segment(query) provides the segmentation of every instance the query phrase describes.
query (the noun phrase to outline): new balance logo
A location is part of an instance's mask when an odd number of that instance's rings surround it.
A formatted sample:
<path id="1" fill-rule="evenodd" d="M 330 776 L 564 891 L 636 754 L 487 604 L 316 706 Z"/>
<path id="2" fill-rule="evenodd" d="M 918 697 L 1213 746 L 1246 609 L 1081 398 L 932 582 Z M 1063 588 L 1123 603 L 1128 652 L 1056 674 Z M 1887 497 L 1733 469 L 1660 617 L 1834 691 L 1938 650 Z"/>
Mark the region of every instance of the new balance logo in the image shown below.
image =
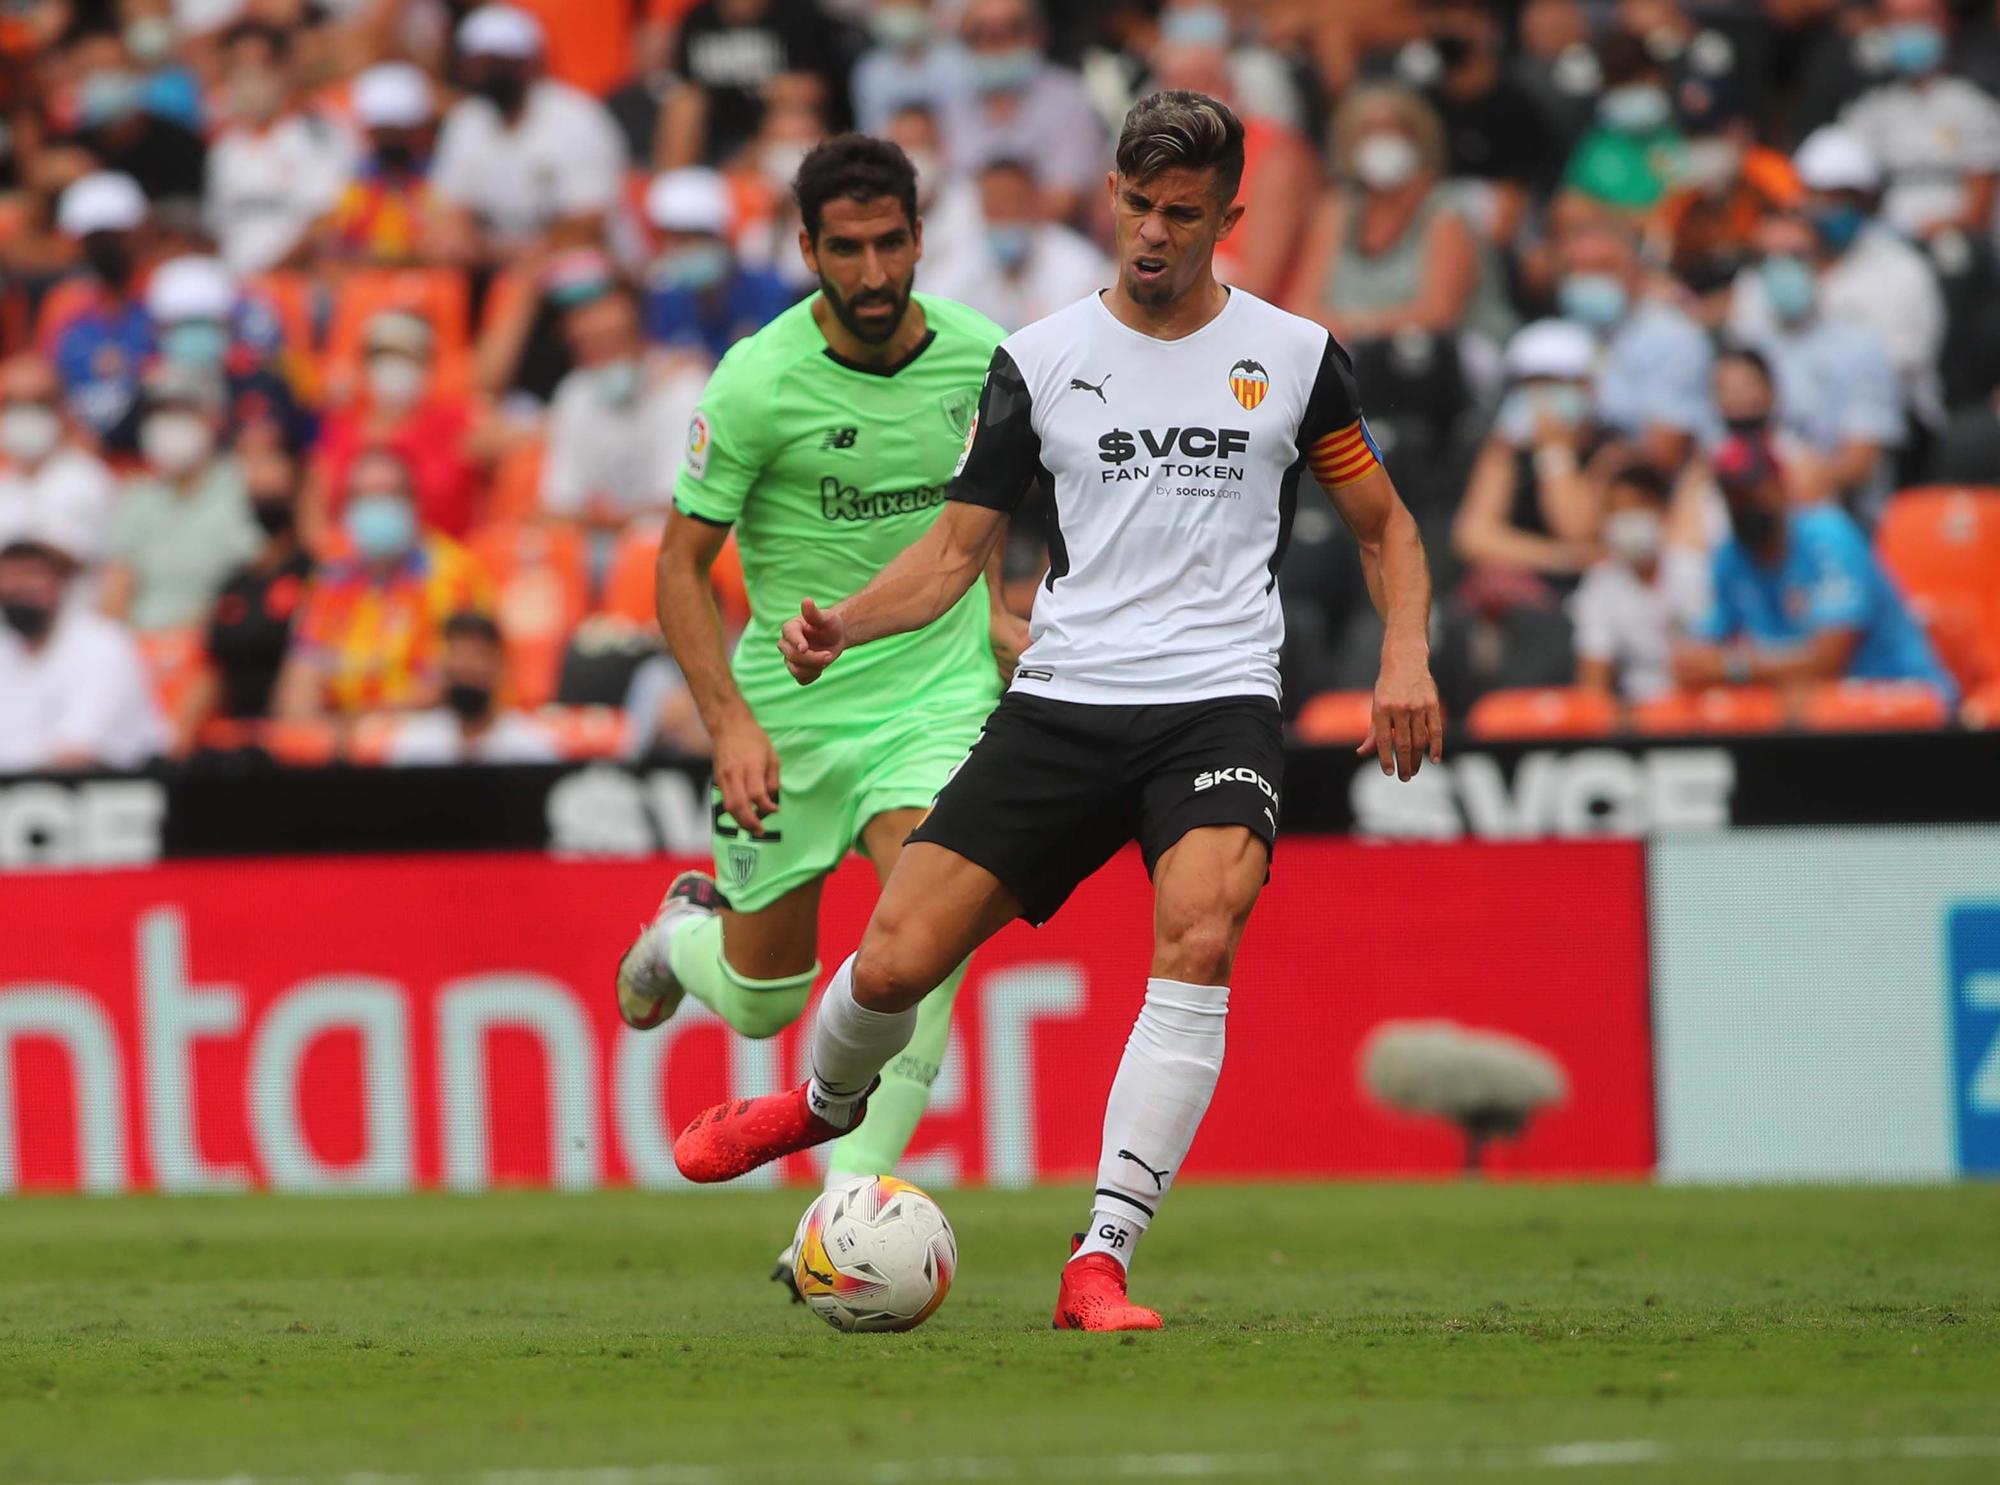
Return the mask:
<path id="1" fill-rule="evenodd" d="M 1108 400 L 1103 389 L 1108 384 L 1111 374 L 1107 374 L 1098 384 L 1094 385 L 1080 378 L 1072 378 L 1070 385 L 1070 390 L 1079 390 L 1091 392 L 1099 397 L 1100 402 L 1108 406 Z"/>
<path id="2" fill-rule="evenodd" d="M 858 437 L 858 429 L 854 427 L 839 427 L 827 430 L 820 445 L 822 450 L 846 450 L 854 447 Z"/>
<path id="3" fill-rule="evenodd" d="M 1119 1159 L 1133 1162 L 1150 1175 L 1155 1182 L 1156 1191 L 1163 1192 L 1165 1176 L 1169 1173 L 1170 1168 L 1154 1168 L 1128 1150 L 1121 1149 L 1116 1152 Z"/>

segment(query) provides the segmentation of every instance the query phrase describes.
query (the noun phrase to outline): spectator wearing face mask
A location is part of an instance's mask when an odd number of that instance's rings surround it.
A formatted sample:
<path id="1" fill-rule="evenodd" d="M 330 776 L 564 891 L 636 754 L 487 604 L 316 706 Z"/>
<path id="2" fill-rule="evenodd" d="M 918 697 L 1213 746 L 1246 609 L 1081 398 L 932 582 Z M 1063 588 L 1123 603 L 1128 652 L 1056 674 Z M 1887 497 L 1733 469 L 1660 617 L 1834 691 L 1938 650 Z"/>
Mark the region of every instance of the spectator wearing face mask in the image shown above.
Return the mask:
<path id="1" fill-rule="evenodd" d="M 1829 319 L 1858 321 L 1873 330 L 1896 366 L 1907 412 L 1915 419 L 1933 427 L 1943 420 L 1943 400 L 1938 365 L 1946 334 L 1944 302 L 1935 272 L 1923 253 L 1873 216 L 1882 184 L 1879 167 L 1862 141 L 1845 128 L 1830 125 L 1808 137 L 1793 159 L 1805 191 L 1804 212 L 1818 239 L 1814 255 L 1819 313 Z M 1771 333 L 1777 319 L 1760 274 L 1748 270 L 1738 276 L 1732 294 L 1729 327 L 1734 338 L 1756 345 Z"/>
<path id="2" fill-rule="evenodd" d="M 442 697 L 441 655 L 445 620 L 461 610 L 490 611 L 491 584 L 472 556 L 448 538 L 423 528 L 412 495 L 412 471 L 397 453 L 375 448 L 353 460 L 341 506 L 341 528 L 349 555 L 319 566 L 308 586 L 275 691 L 275 714 L 284 717 L 354 716 L 368 711 L 421 709 L 437 705 Z"/>
<path id="3" fill-rule="evenodd" d="M 435 332 L 423 317 L 400 311 L 386 311 L 372 318 L 363 329 L 363 382 L 353 399 L 327 414 L 316 451 L 314 480 L 329 502 L 306 523 L 310 534 L 325 519 L 341 518 L 340 494 L 348 487 L 350 468 L 364 450 L 390 449 L 410 470 L 418 513 L 425 527 L 452 537 L 462 537 L 472 524 L 480 473 L 478 414 L 470 397 L 434 388 Z"/>
<path id="4" fill-rule="evenodd" d="M 1604 555 L 1587 570 L 1569 605 L 1575 633 L 1576 685 L 1636 703 L 1652 700 L 1674 690 L 1673 649 L 1705 617 L 1709 607 L 1709 563 L 1703 549 L 1678 538 L 1669 511 L 1668 483 L 1650 466 L 1635 463 L 1614 471 L 1607 482 L 1606 509 L 1599 535 Z"/>
<path id="5" fill-rule="evenodd" d="M 668 97 L 661 113 L 656 159 L 667 170 L 701 163 L 723 169 L 759 134 L 773 89 L 788 77 L 811 76 L 822 95 L 843 101 L 848 95 L 844 44 L 839 32 L 814 0 L 701 0 L 686 13 L 675 44 L 672 67 L 681 84 Z"/>
<path id="6" fill-rule="evenodd" d="M 1596 381 L 1593 390 L 1599 421 L 1607 430 L 1632 443 L 1653 467 L 1670 476 L 1680 468 L 1698 439 L 1712 433 L 1714 424 L 1709 384 L 1713 355 L 1709 340 L 1687 315 L 1663 298 L 1646 292 L 1631 232 L 1613 223 L 1599 222 L 1571 229 L 1558 243 L 1559 279 L 1557 301 L 1561 316 L 1591 332 L 1598 345 Z"/>
<path id="7" fill-rule="evenodd" d="M 1011 332 L 1098 291 L 1110 281 L 1109 260 L 1085 237 L 1045 217 L 1033 168 L 1022 161 L 1002 160 L 989 163 L 980 173 L 984 251 L 969 274 L 955 280 L 928 274 L 931 291 L 970 305 Z"/>
<path id="8" fill-rule="evenodd" d="M 1728 684 L 1789 686 L 1849 679 L 1918 681 L 1933 687 L 1948 705 L 1955 704 L 1957 691 L 1907 604 L 1852 519 L 1832 504 L 1799 506 L 1789 499 L 1778 454 L 1767 440 L 1732 434 L 1713 456 L 1716 478 L 1727 506 L 1731 535 L 1713 555 L 1711 609 L 1696 630 L 1696 641 L 1675 653 L 1676 680 L 1687 689 Z"/>
<path id="9" fill-rule="evenodd" d="M 1657 230 L 1667 244 L 1667 267 L 1693 294 L 1693 314 L 1708 329 L 1717 329 L 1728 314 L 1733 283 L 1740 270 L 1757 256 L 1755 237 L 1759 224 L 1773 211 L 1798 210 L 1804 190 L 1788 157 L 1757 142 L 1755 124 L 1729 80 L 1691 77 L 1682 81 L 1676 93 L 1687 137 L 1676 176 L 1657 213 Z"/>
<path id="10" fill-rule="evenodd" d="M 395 267 L 445 257 L 438 219 L 442 206 L 429 181 L 436 122 L 430 79 L 418 68 L 403 62 L 384 62 L 364 70 L 355 80 L 352 95 L 354 114 L 365 136 L 364 147 L 336 191 L 329 209 L 314 231 L 318 255 L 338 262 Z"/>
<path id="11" fill-rule="evenodd" d="M 128 478 L 114 508 L 102 601 L 104 611 L 142 631 L 183 629 L 204 622 L 224 577 L 255 550 L 259 541 L 239 466 L 218 444 L 223 411 L 221 386 L 214 378 L 163 364 L 147 374 L 137 436 L 145 467 Z"/>
<path id="12" fill-rule="evenodd" d="M 855 66 L 851 83 L 857 129 L 865 133 L 884 135 L 894 114 L 909 107 L 938 110 L 967 87 L 960 54 L 939 31 L 931 0 L 873 0 L 865 16 L 872 44 Z"/>
<path id="13" fill-rule="evenodd" d="M 1678 172 L 1683 142 L 1675 123 L 1666 74 L 1639 37 L 1622 30 L 1609 33 L 1597 51 L 1603 82 L 1594 123 L 1576 144 L 1563 175 L 1562 188 L 1593 202 L 1636 213 L 1655 207 Z"/>
<path id="14" fill-rule="evenodd" d="M 499 708 L 498 696 L 504 671 L 504 649 L 499 628 L 485 613 L 469 611 L 452 614 L 444 623 L 441 659 L 441 704 L 401 719 L 390 742 L 386 761 L 395 766 L 444 766 L 465 763 L 494 764 L 529 764 L 555 762 L 560 754 L 548 734 L 529 717 Z"/>
<path id="15" fill-rule="evenodd" d="M 593 97 L 542 74 L 543 40 L 539 23 L 525 11 L 501 4 L 483 6 L 467 15 L 455 35 L 471 92 L 450 109 L 439 137 L 431 184 L 440 199 L 460 215 L 455 233 L 489 259 L 511 259 L 556 241 L 573 243 L 601 238 L 607 213 L 615 206 L 626 163 L 623 141 L 607 110 Z"/>
<path id="16" fill-rule="evenodd" d="M 203 125 L 201 84 L 195 73 L 177 56 L 181 40 L 174 17 L 172 0 L 122 0 L 117 8 L 121 22 L 120 34 L 132 64 L 144 80 L 143 101 L 148 112 L 198 132 Z"/>
<path id="17" fill-rule="evenodd" d="M 103 169 L 131 177 L 152 204 L 198 205 L 203 195 L 206 148 L 200 136 L 187 126 L 151 112 L 147 107 L 148 78 L 134 63 L 121 33 L 107 22 L 87 24 L 69 41 L 68 62 L 78 80 L 74 103 L 74 138 Z"/>
<path id="18" fill-rule="evenodd" d="M 135 403 L 141 371 L 156 351 L 153 323 L 134 287 L 140 266 L 139 244 L 148 220 L 148 205 L 137 184 L 125 175 L 99 171 L 81 178 L 65 189 L 57 207 L 57 229 L 75 244 L 84 266 L 83 286 L 65 319 L 44 327 L 45 347 L 61 375 L 70 409 L 82 428 L 101 442 L 128 417 Z"/>
<path id="19" fill-rule="evenodd" d="M 153 320 L 161 362 L 219 381 L 224 389 L 226 416 L 223 441 L 233 446 L 245 428 L 269 425 L 294 451 L 307 447 L 315 437 L 318 422 L 277 367 L 279 331 L 267 306 L 245 302 L 229 269 L 218 258 L 188 255 L 160 263 L 147 282 L 146 307 Z"/>
<path id="20" fill-rule="evenodd" d="M 35 533 L 61 533 L 60 545 L 89 574 L 106 556 L 115 482 L 109 470 L 78 438 L 63 408 L 60 382 L 51 363 L 36 354 L 23 353 L 0 365 L 0 542 L 24 539 Z"/>
<path id="21" fill-rule="evenodd" d="M 76 567 L 69 554 L 43 540 L 16 539 L 0 544 L 0 775 L 44 770 L 137 767 L 163 750 L 168 740 L 137 644 L 124 626 L 64 597 Z"/>
<path id="22" fill-rule="evenodd" d="M 1817 234 L 1802 216 L 1772 216 L 1759 230 L 1757 274 L 1771 317 L 1770 327 L 1755 343 L 1772 370 L 1781 425 L 1812 455 L 1817 480 L 1865 521 L 1872 522 L 1893 487 L 1893 455 L 1905 441 L 1907 429 L 1899 380 L 1881 339 L 1863 322 L 1828 315 L 1822 305 Z"/>
<path id="23" fill-rule="evenodd" d="M 1880 0 L 1876 41 L 1893 79 L 1866 92 L 1843 109 L 1840 120 L 1881 163 L 1886 182 L 1881 211 L 1888 224 L 1909 238 L 1925 239 L 1950 228 L 1984 239 L 1991 232 L 2000 166 L 2000 102 L 1970 81 L 1948 73 L 1948 50 L 1953 17 L 1945 0 Z"/>
<path id="24" fill-rule="evenodd" d="M 653 260 L 645 316 L 648 338 L 665 347 L 698 351 L 717 362 L 733 343 L 756 331 L 793 303 L 795 295 L 774 272 L 740 263 L 730 243 L 732 208 L 727 186 L 720 175 L 702 166 L 664 172 L 650 184 L 645 201 L 647 218 L 659 234 L 659 249 Z"/>
<path id="25" fill-rule="evenodd" d="M 975 170 L 981 162 L 1002 157 L 1035 161 L 1051 219 L 1068 223 L 1080 222 L 1085 206 L 1103 186 L 1107 148 L 1103 126 L 1078 76 L 1046 58 L 1047 28 L 1035 0 L 969 0 L 961 14 L 960 35 L 966 60 L 968 90 L 951 100 L 946 117 L 946 144 L 954 162 L 960 169 Z"/>
<path id="26" fill-rule="evenodd" d="M 201 727 L 213 717 L 244 721 L 268 718 L 292 628 L 315 564 L 298 533 L 300 467 L 293 456 L 276 447 L 245 452 L 240 458 L 250 509 L 262 538 L 260 547 L 224 580 L 207 621 L 205 643 L 206 662 L 188 688 L 175 724 L 181 751 L 195 746 Z"/>
<path id="27" fill-rule="evenodd" d="M 295 88 L 288 31 L 256 20 L 231 25 L 221 38 L 222 88 L 226 122 L 210 149 L 203 219 L 231 271 L 244 275 L 260 273 L 301 259 L 310 245 L 309 228 L 332 205 L 356 148 L 350 136 L 318 114 L 293 108 Z"/>
<path id="28" fill-rule="evenodd" d="M 649 363 L 635 295 L 618 283 L 565 311 L 563 326 L 574 368 L 558 385 L 550 412 L 541 499 L 546 514 L 580 524 L 591 537 L 594 572 L 605 572 L 618 534 L 636 518 L 664 515 L 672 503 L 672 479 L 684 452 L 685 436 L 711 366 L 705 359 L 680 358 L 678 364 Z"/>

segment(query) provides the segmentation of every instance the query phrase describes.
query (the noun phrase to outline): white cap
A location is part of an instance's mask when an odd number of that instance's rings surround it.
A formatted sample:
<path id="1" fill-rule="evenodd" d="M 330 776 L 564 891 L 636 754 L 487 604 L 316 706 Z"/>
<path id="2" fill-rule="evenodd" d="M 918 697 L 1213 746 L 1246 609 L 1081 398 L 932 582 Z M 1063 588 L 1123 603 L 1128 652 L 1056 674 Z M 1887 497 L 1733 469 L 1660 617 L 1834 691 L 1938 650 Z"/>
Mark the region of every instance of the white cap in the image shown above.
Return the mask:
<path id="1" fill-rule="evenodd" d="M 721 237 L 727 234 L 733 215 L 728 187 L 719 173 L 703 167 L 687 167 L 660 173 L 650 182 L 644 204 L 648 219 L 660 230 L 687 233 L 700 233 Z"/>
<path id="2" fill-rule="evenodd" d="M 1504 357 L 1505 371 L 1514 379 L 1542 378 L 1578 381 L 1589 378 L 1594 364 L 1596 346 L 1591 334 L 1580 325 L 1561 319 L 1543 319 L 1521 329 L 1509 340 Z"/>
<path id="3" fill-rule="evenodd" d="M 144 192 L 131 177 L 120 172 L 98 171 L 81 177 L 66 188 L 60 198 L 57 214 L 58 229 L 64 234 L 79 237 L 98 231 L 130 231 L 141 225 L 149 212 Z"/>
<path id="4" fill-rule="evenodd" d="M 1828 125 L 1815 130 L 1803 143 L 1794 156 L 1794 164 L 1802 182 L 1808 190 L 1823 191 L 1851 190 L 1869 192 L 1879 189 L 1882 178 L 1881 166 L 1866 143 L 1852 131 L 1836 125 Z"/>
<path id="5" fill-rule="evenodd" d="M 353 112 L 365 128 L 417 128 L 429 123 L 435 115 L 429 80 L 424 72 L 412 64 L 401 62 L 386 62 L 369 67 L 356 77 L 352 92 Z"/>
<path id="6" fill-rule="evenodd" d="M 165 323 L 193 320 L 226 321 L 235 307 L 237 296 L 236 284 L 228 268 L 217 258 L 206 256 L 186 256 L 167 261 L 155 269 L 147 285 L 146 308 L 156 322 Z"/>
<path id="7" fill-rule="evenodd" d="M 527 11 L 505 4 L 485 5 L 468 14 L 457 29 L 456 38 L 459 51 L 464 54 L 528 60 L 538 57 L 542 50 L 542 28 L 536 18 Z"/>

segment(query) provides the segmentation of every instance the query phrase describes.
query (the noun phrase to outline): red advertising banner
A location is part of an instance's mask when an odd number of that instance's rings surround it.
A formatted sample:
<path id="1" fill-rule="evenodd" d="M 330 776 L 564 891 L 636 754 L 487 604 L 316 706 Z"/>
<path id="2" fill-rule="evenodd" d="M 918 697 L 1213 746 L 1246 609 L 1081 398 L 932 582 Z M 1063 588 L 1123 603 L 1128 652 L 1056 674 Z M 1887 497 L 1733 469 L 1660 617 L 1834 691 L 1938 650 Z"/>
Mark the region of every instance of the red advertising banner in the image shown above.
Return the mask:
<path id="1" fill-rule="evenodd" d="M 518 1184 L 675 1186 L 670 1133 L 709 1100 L 787 1085 L 801 1076 L 801 1030 L 750 1043 L 693 1006 L 652 1034 L 619 1025 L 607 985 L 616 958 L 678 864 L 484 855 L 180 862 L 143 870 L 9 878 L 0 889 L 0 1189 L 373 1190 Z M 1454 1170 L 1462 1147 L 1445 1125 L 1384 1111 L 1360 1089 L 1356 1052 L 1381 1022 L 1439 1017 L 1524 1037 L 1562 1063 L 1570 1095 L 1490 1160 L 1499 1173 L 1645 1174 L 1654 1162 L 1642 856 L 1637 843 L 1371 845 L 1327 838 L 1287 839 L 1235 971 L 1227 1067 L 1189 1169 L 1210 1176 L 1403 1175 Z M 918 1180 L 1011 1183 L 1086 1175 L 1095 1164 L 1102 1105 L 1148 972 L 1151 895 L 1134 852 L 1083 888 L 1049 927 L 1010 927 L 978 958 L 958 1003 L 952 1055 L 910 1156 Z M 851 862 L 827 891 L 822 951 L 830 969 L 856 942 L 874 893 L 866 866 Z M 804 1156 L 782 1174 L 811 1179 Z"/>

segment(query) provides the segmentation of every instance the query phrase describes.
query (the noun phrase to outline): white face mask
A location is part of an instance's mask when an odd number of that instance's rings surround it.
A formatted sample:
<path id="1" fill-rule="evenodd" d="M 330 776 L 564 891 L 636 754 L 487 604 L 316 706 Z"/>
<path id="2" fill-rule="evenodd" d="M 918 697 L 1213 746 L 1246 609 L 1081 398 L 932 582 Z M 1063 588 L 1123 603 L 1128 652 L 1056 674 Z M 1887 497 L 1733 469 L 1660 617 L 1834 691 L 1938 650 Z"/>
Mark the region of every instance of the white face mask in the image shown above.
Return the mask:
<path id="1" fill-rule="evenodd" d="M 0 411 L 0 451 L 17 464 L 36 465 L 55 449 L 63 435 L 60 417 L 50 408 L 37 404 L 17 404 Z"/>
<path id="2" fill-rule="evenodd" d="M 208 457 L 213 445 L 213 435 L 207 422 L 195 413 L 164 410 L 149 416 L 140 425 L 139 438 L 141 452 L 147 463 L 164 476 L 173 478 L 189 474 Z"/>
<path id="3" fill-rule="evenodd" d="M 1378 190 L 1391 190 L 1406 184 L 1418 174 L 1422 167 L 1421 153 L 1416 143 L 1404 134 L 1383 130 L 1365 134 L 1356 145 L 1353 160 L 1355 176 L 1366 186 Z"/>
<path id="4" fill-rule="evenodd" d="M 369 393 L 376 403 L 392 409 L 405 408 L 416 402 L 422 393 L 427 379 L 427 369 L 421 362 L 400 354 L 377 354 L 369 358 L 366 364 L 366 376 Z"/>
<path id="5" fill-rule="evenodd" d="M 1611 512 L 1605 519 L 1602 532 L 1605 547 L 1616 557 L 1632 566 L 1648 565 L 1658 558 L 1663 542 L 1663 528 L 1659 514 L 1649 509 L 1632 508 Z"/>

